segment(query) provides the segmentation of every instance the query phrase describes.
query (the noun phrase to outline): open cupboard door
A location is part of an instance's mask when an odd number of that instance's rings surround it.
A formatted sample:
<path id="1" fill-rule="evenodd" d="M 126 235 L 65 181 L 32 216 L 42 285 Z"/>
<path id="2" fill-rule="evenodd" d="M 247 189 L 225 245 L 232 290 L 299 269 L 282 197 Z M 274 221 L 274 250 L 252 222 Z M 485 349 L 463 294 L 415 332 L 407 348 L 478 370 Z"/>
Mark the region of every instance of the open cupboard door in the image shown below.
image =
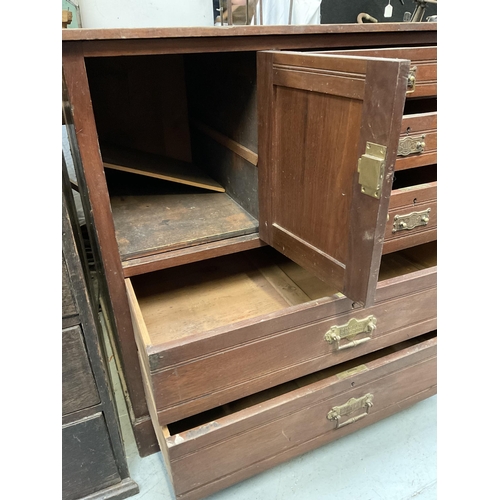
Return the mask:
<path id="1" fill-rule="evenodd" d="M 381 257 L 390 195 L 410 65 L 408 60 L 270 51 L 258 53 L 259 158 L 258 165 L 259 187 L 259 229 L 261 239 L 341 292 L 355 302 L 368 306 L 373 304 Z"/>

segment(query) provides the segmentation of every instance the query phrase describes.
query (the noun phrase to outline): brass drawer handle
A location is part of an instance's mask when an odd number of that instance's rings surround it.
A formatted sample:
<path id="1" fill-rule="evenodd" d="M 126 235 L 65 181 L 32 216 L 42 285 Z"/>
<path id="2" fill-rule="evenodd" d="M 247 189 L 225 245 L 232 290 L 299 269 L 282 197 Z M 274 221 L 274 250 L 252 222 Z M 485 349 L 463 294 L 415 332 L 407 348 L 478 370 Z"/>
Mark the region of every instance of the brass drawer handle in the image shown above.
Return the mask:
<path id="1" fill-rule="evenodd" d="M 424 152 L 425 148 L 425 143 L 424 141 L 425 137 L 424 133 L 422 136 L 416 137 L 407 136 L 399 140 L 397 155 L 400 156 L 407 156 L 411 154 L 419 154 Z"/>
<path id="2" fill-rule="evenodd" d="M 338 351 L 356 346 L 370 340 L 372 332 L 376 329 L 376 325 L 377 319 L 372 314 L 366 318 L 359 320 L 355 318 L 351 318 L 348 322 L 342 325 L 334 325 L 325 333 L 325 340 L 330 344 L 334 344 L 334 350 Z M 363 333 L 368 334 L 364 338 L 356 340 L 353 338 Z M 340 341 L 344 339 L 349 341 L 340 346 Z"/>
<path id="3" fill-rule="evenodd" d="M 427 225 L 430 219 L 429 215 L 431 210 L 430 208 L 426 209 L 426 210 L 418 212 L 413 212 L 409 214 L 403 215 L 395 215 L 393 225 L 392 233 L 404 230 L 410 230 L 415 228 L 415 227 Z"/>
<path id="4" fill-rule="evenodd" d="M 334 407 L 328 412 L 327 417 L 330 421 L 335 421 L 336 425 L 335 429 L 338 429 L 355 422 L 366 416 L 373 405 L 373 394 L 369 393 L 360 398 L 352 398 L 342 405 Z M 361 409 L 365 409 L 365 412 L 347 419 L 344 422 L 340 423 L 341 417 L 348 416 L 352 413 Z"/>

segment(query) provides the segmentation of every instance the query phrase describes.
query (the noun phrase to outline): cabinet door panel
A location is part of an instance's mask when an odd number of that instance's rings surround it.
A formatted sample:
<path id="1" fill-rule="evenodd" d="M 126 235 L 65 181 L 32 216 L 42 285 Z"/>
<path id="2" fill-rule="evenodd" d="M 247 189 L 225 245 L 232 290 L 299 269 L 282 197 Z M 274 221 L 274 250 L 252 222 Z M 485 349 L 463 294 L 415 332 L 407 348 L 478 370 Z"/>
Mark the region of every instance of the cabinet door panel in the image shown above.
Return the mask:
<path id="1" fill-rule="evenodd" d="M 401 60 L 270 51 L 258 53 L 259 145 L 259 170 L 260 238 L 328 283 L 335 286 L 351 299 L 366 305 L 372 304 L 378 275 L 385 227 L 409 69 L 409 61 Z M 365 153 L 368 142 L 386 147 L 385 156 L 381 166 L 381 183 L 377 198 L 362 193 L 358 172 L 358 159 Z"/>

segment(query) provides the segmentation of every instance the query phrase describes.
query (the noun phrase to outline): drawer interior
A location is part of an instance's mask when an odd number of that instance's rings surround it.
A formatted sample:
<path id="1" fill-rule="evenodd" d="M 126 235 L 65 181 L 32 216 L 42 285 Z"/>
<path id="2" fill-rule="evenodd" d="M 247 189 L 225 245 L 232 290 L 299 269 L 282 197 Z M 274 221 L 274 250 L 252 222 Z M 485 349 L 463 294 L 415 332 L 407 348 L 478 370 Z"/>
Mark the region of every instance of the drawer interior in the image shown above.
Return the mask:
<path id="1" fill-rule="evenodd" d="M 278 252 L 268 247 L 248 251 L 133 277 L 131 282 L 149 337 L 147 345 L 158 345 L 243 321 L 271 315 L 277 311 L 326 297 L 341 296 L 338 292 Z M 380 270 L 379 281 L 400 276 L 436 265 L 436 243 L 431 243 L 383 256 Z"/>
<path id="2" fill-rule="evenodd" d="M 252 407 L 259 405 L 277 397 L 307 386 L 330 377 L 348 372 L 361 365 L 365 365 L 385 357 L 390 354 L 399 352 L 433 338 L 437 337 L 437 331 L 428 333 L 345 362 L 337 365 L 271 388 L 212 409 L 172 423 L 167 425 L 168 433 L 172 436 L 195 428 Z"/>

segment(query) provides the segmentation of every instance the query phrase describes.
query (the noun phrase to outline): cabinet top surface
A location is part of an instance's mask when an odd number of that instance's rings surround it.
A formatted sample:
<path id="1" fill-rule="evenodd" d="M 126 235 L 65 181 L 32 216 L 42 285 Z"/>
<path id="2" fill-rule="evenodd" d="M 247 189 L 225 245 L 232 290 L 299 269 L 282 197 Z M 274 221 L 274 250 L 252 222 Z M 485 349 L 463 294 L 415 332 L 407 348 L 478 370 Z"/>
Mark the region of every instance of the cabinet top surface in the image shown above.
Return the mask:
<path id="1" fill-rule="evenodd" d="M 207 37 L 244 37 L 260 35 L 264 36 L 281 35 L 312 35 L 335 34 L 414 32 L 437 31 L 437 23 L 422 22 L 418 23 L 335 24 L 327 25 L 265 26 L 233 26 L 157 28 L 112 28 L 104 29 L 100 28 L 62 29 L 62 41 L 68 41 L 151 39 L 169 39 Z"/>

